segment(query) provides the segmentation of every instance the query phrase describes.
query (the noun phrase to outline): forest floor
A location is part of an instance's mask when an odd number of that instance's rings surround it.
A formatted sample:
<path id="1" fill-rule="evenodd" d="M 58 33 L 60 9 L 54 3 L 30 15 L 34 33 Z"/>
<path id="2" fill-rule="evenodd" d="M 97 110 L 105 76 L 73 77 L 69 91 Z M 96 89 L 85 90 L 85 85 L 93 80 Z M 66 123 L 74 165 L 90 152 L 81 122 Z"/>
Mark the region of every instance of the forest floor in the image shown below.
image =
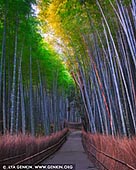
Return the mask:
<path id="1" fill-rule="evenodd" d="M 92 162 L 90 162 L 86 154 L 82 145 L 81 136 L 81 131 L 74 131 L 70 133 L 67 140 L 64 144 L 59 151 L 58 151 L 53 155 L 47 159 L 41 164 L 67 164 L 72 165 L 72 163 L 75 167 L 75 169 L 73 170 L 97 170 Z"/>

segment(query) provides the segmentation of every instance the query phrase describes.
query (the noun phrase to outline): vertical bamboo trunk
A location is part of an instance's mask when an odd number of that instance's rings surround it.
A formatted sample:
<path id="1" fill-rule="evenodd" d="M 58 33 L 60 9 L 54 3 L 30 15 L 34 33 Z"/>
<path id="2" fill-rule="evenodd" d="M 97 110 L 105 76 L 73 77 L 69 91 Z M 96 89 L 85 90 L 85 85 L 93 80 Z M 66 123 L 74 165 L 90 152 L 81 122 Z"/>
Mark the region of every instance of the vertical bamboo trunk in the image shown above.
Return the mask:
<path id="1" fill-rule="evenodd" d="M 92 127 L 91 131 L 93 132 L 91 133 L 96 133 L 96 129 L 94 119 L 94 117 L 92 113 L 92 109 L 89 98 L 87 90 L 86 83 L 85 79 L 84 74 L 80 66 L 79 67 L 80 71 L 83 83 L 84 88 L 85 100 L 86 100 L 89 112 L 90 124 Z"/>
<path id="2" fill-rule="evenodd" d="M 46 133 L 48 136 L 49 132 L 50 122 L 50 118 L 49 114 L 50 114 L 48 111 L 48 106 L 47 99 L 48 101 L 46 92 L 44 89 L 44 104 L 45 116 L 46 124 L 45 122 L 46 129 Z"/>
<path id="3" fill-rule="evenodd" d="M 19 113 L 20 99 L 20 88 L 21 74 L 21 69 L 22 61 L 23 49 L 24 45 L 22 45 L 22 47 L 19 61 L 18 74 L 18 80 L 17 93 L 17 103 L 16 116 L 16 133 L 18 133 L 18 130 L 19 126 L 18 128 L 19 122 Z"/>
<path id="4" fill-rule="evenodd" d="M 100 126 L 102 134 L 105 134 L 103 121 L 102 117 L 102 113 L 100 107 L 100 105 L 98 100 L 98 96 L 96 92 L 96 89 L 94 89 L 95 99 L 96 97 L 96 102 L 98 110 L 98 114 L 100 119 Z"/>
<path id="5" fill-rule="evenodd" d="M 100 40 L 101 46 L 102 44 L 102 49 L 106 58 L 107 62 L 107 67 L 108 65 L 107 69 L 110 71 L 105 75 L 107 75 L 107 79 L 108 87 L 109 94 L 108 95 L 110 99 L 108 100 L 110 100 L 109 104 L 111 108 L 114 108 L 112 109 L 114 112 L 114 116 L 112 117 L 113 121 L 112 120 L 113 126 L 112 126 L 114 129 L 114 133 L 119 130 L 119 132 L 121 135 L 121 123 L 119 121 L 117 113 L 119 114 L 120 112 L 118 109 L 118 102 L 116 102 L 116 99 L 121 100 L 120 97 L 120 95 L 117 95 L 117 90 L 118 92 L 120 91 L 116 88 L 118 88 L 118 83 L 116 86 L 114 85 L 117 80 L 115 72 L 114 65 L 112 59 L 112 57 L 110 60 L 111 55 L 111 51 L 110 44 L 108 40 L 108 37 L 104 26 L 103 24 L 104 30 L 104 34 L 106 39 L 107 47 L 108 48 L 106 52 L 106 48 L 105 48 L 102 40 L 99 33 L 97 31 L 97 34 Z M 118 129 L 117 127 L 115 130 L 115 119 L 116 117 L 118 127 L 120 128 Z M 111 80 L 113 83 L 113 85 L 111 84 L 110 86 L 110 83 L 108 79 L 112 79 Z M 111 91 L 112 85 L 114 88 L 112 88 L 116 90 L 113 90 L 113 94 Z M 106 69 L 106 64 L 105 67 Z M 109 70 L 108 68 L 109 66 Z M 115 94 L 115 98 L 114 96 Z"/>
<path id="6" fill-rule="evenodd" d="M 128 43 L 130 51 L 131 51 L 131 54 L 136 68 L 136 60 L 135 56 L 136 52 L 136 41 L 133 30 L 130 20 L 127 9 L 124 8 L 121 1 L 119 4 L 117 1 L 117 4 L 121 20 L 123 25 L 122 25 L 127 38 Z"/>
<path id="7" fill-rule="evenodd" d="M 29 68 L 30 78 L 30 86 L 29 87 L 30 95 L 29 100 L 30 98 L 30 107 L 29 105 L 30 109 L 30 122 L 31 128 L 30 126 L 31 130 L 31 134 L 34 136 L 35 135 L 34 122 L 33 106 L 33 99 L 32 84 L 32 55 L 31 46 L 30 49 L 30 64 Z"/>
<path id="8" fill-rule="evenodd" d="M 39 81 L 40 85 L 40 105 L 41 107 L 42 121 L 44 129 L 44 133 L 47 134 L 47 124 L 46 126 L 47 122 L 46 117 L 47 119 L 46 114 L 46 110 L 44 109 L 46 109 L 45 105 L 46 105 L 44 98 L 44 95 L 42 82 L 40 68 L 39 62 L 37 60 L 38 68 Z"/>
<path id="9" fill-rule="evenodd" d="M 69 117 L 69 101 L 67 97 L 66 100 L 66 120 L 70 120 L 68 119 Z"/>
<path id="10" fill-rule="evenodd" d="M 123 70 L 121 64 L 118 52 L 116 47 L 115 42 L 112 35 L 111 31 L 105 16 L 101 7 L 98 1 L 97 2 L 98 5 L 104 20 L 110 36 L 112 44 L 116 57 L 119 69 L 120 69 L 123 83 L 124 85 L 127 96 L 127 98 L 129 106 L 132 119 L 134 127 L 135 134 L 136 132 L 136 124 L 135 119 L 133 113 L 132 106 L 129 94 L 128 89 L 125 78 Z M 125 127 L 125 125 L 122 121 L 123 125 L 123 130 Z M 122 118 L 122 113 L 121 116 Z M 133 54 L 132 55 L 133 57 Z M 126 133 L 125 134 L 126 136 Z"/>
<path id="11" fill-rule="evenodd" d="M 89 128 L 87 123 L 86 125 L 85 123 L 86 128 L 85 126 L 86 130 L 85 128 L 86 131 L 91 129 L 90 128 L 91 127 L 92 130 L 93 128 L 90 118 L 89 113 L 89 111 L 85 97 L 83 83 L 82 84 L 81 79 L 79 75 L 77 75 L 77 79 L 75 74 L 76 73 L 72 72 L 73 79 L 74 79 L 80 90 L 81 94 L 85 109 L 85 114 L 83 118 L 84 120 L 85 118 L 86 123 L 90 122 L 89 123 L 89 127 L 90 126 Z M 69 116 L 68 119 L 69 121 Z"/>
<path id="12" fill-rule="evenodd" d="M 109 131 L 108 129 L 109 132 L 111 128 L 112 135 L 114 133 L 113 130 L 113 115 L 111 107 L 111 103 L 110 101 L 108 88 L 106 80 L 105 72 L 106 68 L 106 64 L 104 68 L 103 63 L 103 62 L 101 58 L 103 58 L 100 55 L 100 49 L 98 47 L 98 42 L 96 37 L 95 36 L 94 34 L 94 44 L 96 52 L 96 65 L 95 65 L 94 61 L 93 61 L 95 69 L 95 70 L 99 84 L 99 86 L 101 90 L 102 95 L 105 107 L 106 110 L 108 115 L 107 114 L 108 119 L 107 120 L 109 125 L 110 122 L 110 127 L 108 126 Z M 97 68 L 96 66 L 97 65 Z"/>
<path id="13" fill-rule="evenodd" d="M 2 132 L 5 134 L 6 132 L 7 127 L 6 118 L 7 120 L 6 113 L 6 42 L 7 26 L 7 16 L 8 4 L 8 0 L 6 0 L 4 8 L 4 17 L 3 15 L 4 19 L 3 28 L 2 43 L 1 56 L 0 71 L 0 110 L 2 111 L 3 127 L 0 127 Z M 2 80 L 2 76 L 3 78 L 3 83 Z M 2 88 L 3 85 L 3 90 Z M 3 99 L 2 97 L 3 95 Z"/>
<path id="14" fill-rule="evenodd" d="M 132 0 L 131 10 L 132 12 L 134 22 L 135 30 L 136 28 L 136 1 L 134 0 Z"/>
<path id="15" fill-rule="evenodd" d="M 116 89 L 118 102 L 119 106 L 120 114 L 122 122 L 123 133 L 126 137 L 127 134 L 124 120 L 124 116 L 123 115 L 121 103 L 119 91 L 117 82 L 117 78 L 116 78 L 114 66 L 112 57 L 111 53 L 111 49 L 110 47 L 108 38 L 105 27 L 104 28 L 104 23 L 103 25 L 104 29 L 104 33 L 105 35 L 108 48 L 109 55 L 110 59 L 110 63 L 112 68 L 114 81 Z M 114 41 L 112 36 L 111 33 L 109 26 L 106 19 L 104 15 L 101 7 L 99 3 L 97 3 L 100 9 L 102 14 L 107 27 L 110 35 L 111 40 L 112 38 L 112 42 Z M 114 45 L 115 47 L 115 44 Z"/>
<path id="16" fill-rule="evenodd" d="M 116 8 L 114 6 L 110 0 L 110 2 L 119 20 L 120 24 L 121 24 L 123 29 L 126 36 L 129 47 L 132 57 L 132 58 L 134 62 L 135 68 L 136 66 L 136 60 L 135 56 L 136 52 L 136 40 L 133 29 L 131 23 L 128 13 L 127 9 L 125 10 L 123 6 L 121 0 L 120 2 L 116 1 L 118 9 L 119 12 L 117 12 Z M 134 2 L 133 5 L 135 6 Z"/>
<path id="17" fill-rule="evenodd" d="M 25 106 L 24 93 L 23 87 L 22 74 L 22 70 L 20 73 L 20 88 L 21 102 L 21 107 L 22 121 L 22 133 L 25 134 L 26 134 L 26 115 Z"/>
<path id="18" fill-rule="evenodd" d="M 1 89 L 2 81 L 2 70 L 3 72 L 3 109 L 2 107 L 3 113 L 3 132 L 5 135 L 7 126 L 6 123 L 6 21 L 7 9 L 5 9 L 4 24 L 3 37 L 2 48 L 1 63 L 0 78 L 0 95 L 1 93 L 2 87 Z M 7 6 L 7 2 L 6 0 L 6 4 Z"/>
<path id="19" fill-rule="evenodd" d="M 7 89 L 8 87 L 7 94 L 8 92 L 7 105 L 7 130 L 10 131 L 10 104 L 11 90 L 11 67 L 9 63 L 9 61 L 10 57 L 8 55 L 8 76 L 7 77 L 8 79 L 7 84 L 8 82 L 8 86 Z"/>
<path id="20" fill-rule="evenodd" d="M 17 52 L 18 38 L 18 18 L 16 18 L 16 25 L 15 36 L 15 40 L 14 55 L 13 70 L 13 76 L 12 85 L 11 100 L 11 110 L 10 108 L 11 115 L 10 130 L 10 134 L 13 134 L 14 130 L 14 125 L 15 121 L 14 123 L 15 117 L 15 101 L 16 97 L 15 99 L 16 91 L 15 92 L 16 84 L 16 66 L 17 62 L 16 64 L 17 56 Z"/>
<path id="21" fill-rule="evenodd" d="M 123 131 L 123 132 L 126 136 L 126 130 L 125 125 L 124 114 L 123 114 L 121 101 L 120 92 L 118 87 L 119 85 L 118 86 L 117 75 L 115 69 L 114 65 L 115 67 L 116 65 L 116 63 L 114 64 L 111 54 L 110 47 L 108 42 L 108 38 L 107 40 L 108 37 L 106 37 L 109 51 L 110 61 L 111 66 L 113 74 L 113 80 L 114 78 L 113 83 L 114 81 L 116 91 L 118 103 L 119 110 L 121 118 L 122 125 Z M 106 31 L 105 34 L 106 36 Z"/>

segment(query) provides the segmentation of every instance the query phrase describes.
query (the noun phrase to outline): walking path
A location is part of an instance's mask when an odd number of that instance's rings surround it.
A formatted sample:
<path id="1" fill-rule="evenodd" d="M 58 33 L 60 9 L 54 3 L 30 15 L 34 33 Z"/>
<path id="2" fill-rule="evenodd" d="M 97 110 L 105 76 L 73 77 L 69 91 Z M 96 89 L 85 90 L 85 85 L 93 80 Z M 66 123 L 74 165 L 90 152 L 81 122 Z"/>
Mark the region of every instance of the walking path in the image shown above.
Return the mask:
<path id="1" fill-rule="evenodd" d="M 74 131 L 76 132 L 71 132 L 71 134 L 69 135 L 67 140 L 63 145 L 60 150 L 55 153 L 55 154 L 51 156 L 43 162 L 41 163 L 44 164 L 74 164 L 75 166 L 75 170 L 97 170 L 97 168 L 95 168 L 92 162 L 90 162 L 83 148 L 81 140 L 81 131 Z"/>

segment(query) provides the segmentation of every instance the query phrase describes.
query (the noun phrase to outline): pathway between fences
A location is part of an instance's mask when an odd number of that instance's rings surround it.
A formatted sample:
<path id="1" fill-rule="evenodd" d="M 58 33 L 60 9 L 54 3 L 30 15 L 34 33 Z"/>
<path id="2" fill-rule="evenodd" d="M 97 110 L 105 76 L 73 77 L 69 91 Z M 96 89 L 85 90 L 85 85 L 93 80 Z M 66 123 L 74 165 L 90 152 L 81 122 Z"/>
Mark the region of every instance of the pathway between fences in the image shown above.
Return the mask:
<path id="1" fill-rule="evenodd" d="M 60 149 L 60 150 L 55 153 L 55 154 L 51 156 L 40 164 L 48 164 L 55 165 L 53 164 L 59 165 L 59 164 L 64 166 L 65 165 L 75 165 L 75 169 L 73 170 L 98 170 L 88 158 L 87 155 L 84 150 L 82 145 L 81 138 L 81 131 L 73 131 L 68 137 L 67 141 L 66 141 Z M 64 168 L 67 169 L 67 167 Z"/>

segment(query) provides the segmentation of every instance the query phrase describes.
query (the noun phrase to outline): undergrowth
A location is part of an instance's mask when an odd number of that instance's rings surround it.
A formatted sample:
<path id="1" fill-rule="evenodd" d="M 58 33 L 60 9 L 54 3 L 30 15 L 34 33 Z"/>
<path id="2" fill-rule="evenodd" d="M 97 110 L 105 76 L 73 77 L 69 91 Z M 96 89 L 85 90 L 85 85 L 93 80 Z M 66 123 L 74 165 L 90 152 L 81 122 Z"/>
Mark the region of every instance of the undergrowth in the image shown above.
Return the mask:
<path id="1" fill-rule="evenodd" d="M 82 136 L 83 145 L 85 149 L 88 154 L 90 160 L 95 163 L 95 164 L 98 168 L 99 169 L 104 170 L 104 168 L 101 164 L 101 163 L 109 170 L 131 170 L 131 168 L 129 168 L 126 166 L 110 158 L 109 158 L 103 154 L 98 152 L 99 150 L 114 158 L 118 159 L 120 161 L 124 162 L 129 165 L 133 167 L 135 170 L 136 166 L 136 137 L 134 137 L 130 139 L 126 138 L 122 138 L 109 136 L 98 134 L 93 134 L 87 133 L 83 131 Z M 96 147 L 98 151 L 95 151 L 97 150 L 93 147 Z"/>
<path id="2" fill-rule="evenodd" d="M 22 135 L 24 134 L 12 135 L 8 134 L 6 135 L 0 136 L 0 160 L 1 160 L 12 157 L 23 154 L 25 153 L 25 157 L 27 157 L 43 150 L 51 146 L 59 141 L 63 136 L 63 135 L 67 133 L 68 129 L 64 129 L 64 130 L 54 133 L 50 134 L 52 135 L 39 137 L 34 137 L 30 135 Z"/>

